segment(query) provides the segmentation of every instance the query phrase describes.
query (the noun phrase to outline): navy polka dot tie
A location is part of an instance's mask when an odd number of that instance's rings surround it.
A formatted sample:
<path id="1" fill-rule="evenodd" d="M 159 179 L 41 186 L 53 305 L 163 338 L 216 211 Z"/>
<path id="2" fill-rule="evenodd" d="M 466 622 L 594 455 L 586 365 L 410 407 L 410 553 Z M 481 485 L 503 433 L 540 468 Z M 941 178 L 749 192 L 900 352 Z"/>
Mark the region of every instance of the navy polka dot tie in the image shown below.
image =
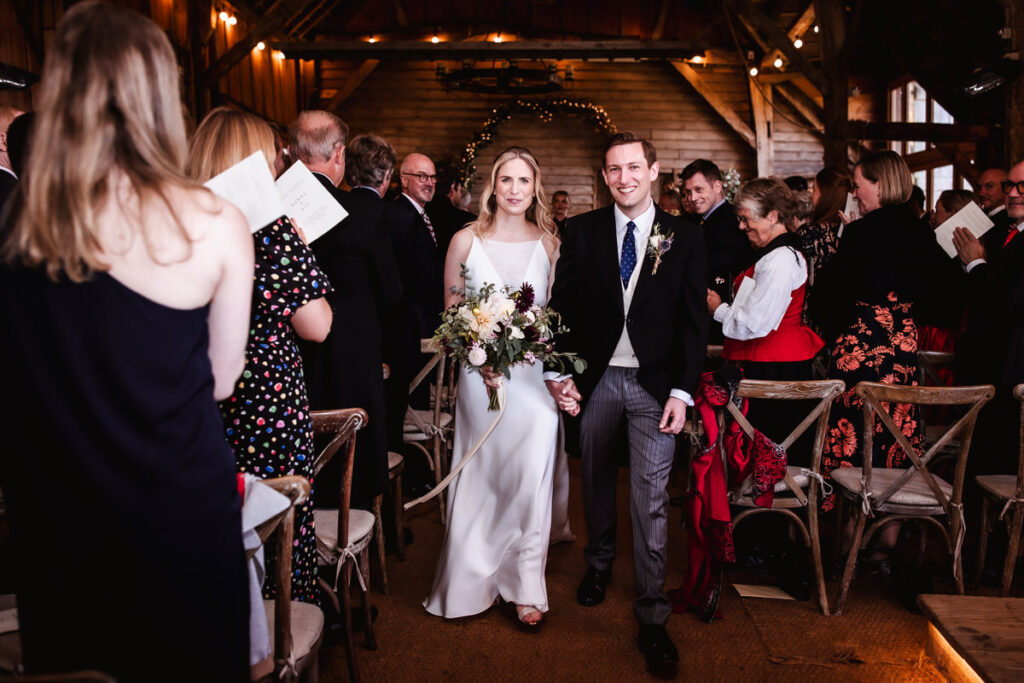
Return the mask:
<path id="1" fill-rule="evenodd" d="M 634 221 L 629 221 L 626 225 L 627 229 L 622 246 L 620 261 L 620 276 L 624 289 L 628 289 L 629 281 L 633 271 L 637 263 L 637 255 L 634 234 L 636 227 Z"/>

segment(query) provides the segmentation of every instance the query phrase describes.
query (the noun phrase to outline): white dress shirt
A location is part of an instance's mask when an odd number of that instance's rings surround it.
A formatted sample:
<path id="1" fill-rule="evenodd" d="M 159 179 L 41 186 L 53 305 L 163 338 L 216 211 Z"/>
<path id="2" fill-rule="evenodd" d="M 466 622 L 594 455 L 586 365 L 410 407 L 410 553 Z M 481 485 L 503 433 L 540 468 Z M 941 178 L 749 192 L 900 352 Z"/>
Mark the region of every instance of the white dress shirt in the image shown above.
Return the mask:
<path id="1" fill-rule="evenodd" d="M 806 261 L 798 251 L 787 247 L 780 247 L 773 250 L 758 260 L 754 267 L 753 278 L 756 284 L 748 299 L 739 306 L 723 303 L 715 310 L 714 319 L 722 324 L 725 337 L 743 341 L 765 337 L 779 326 L 792 299 L 792 291 L 801 286 L 807 279 Z"/>
<path id="2" fill-rule="evenodd" d="M 979 258 L 973 260 L 965 266 L 965 271 L 969 274 L 977 265 L 988 262 L 985 258 Z M 1024 231 L 1024 221 L 1023 221 L 1013 228 L 1019 232 Z M 1018 236 L 1013 239 L 1022 239 Z"/>

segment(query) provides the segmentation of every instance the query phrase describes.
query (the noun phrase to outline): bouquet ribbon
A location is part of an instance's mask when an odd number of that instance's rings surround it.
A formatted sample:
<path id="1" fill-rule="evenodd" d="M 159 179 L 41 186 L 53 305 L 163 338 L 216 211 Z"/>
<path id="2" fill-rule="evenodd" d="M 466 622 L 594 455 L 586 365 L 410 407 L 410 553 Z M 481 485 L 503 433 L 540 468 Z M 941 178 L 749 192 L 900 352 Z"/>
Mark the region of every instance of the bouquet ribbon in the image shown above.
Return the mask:
<path id="1" fill-rule="evenodd" d="M 496 395 L 498 402 L 498 412 L 494 419 L 480 437 L 465 454 L 447 476 L 442 479 L 432 490 L 420 497 L 404 504 L 403 509 L 407 510 L 432 499 L 448 488 L 448 487 L 466 465 L 470 462 L 498 425 L 505 411 L 505 403 L 506 389 L 503 382 L 496 390 Z"/>

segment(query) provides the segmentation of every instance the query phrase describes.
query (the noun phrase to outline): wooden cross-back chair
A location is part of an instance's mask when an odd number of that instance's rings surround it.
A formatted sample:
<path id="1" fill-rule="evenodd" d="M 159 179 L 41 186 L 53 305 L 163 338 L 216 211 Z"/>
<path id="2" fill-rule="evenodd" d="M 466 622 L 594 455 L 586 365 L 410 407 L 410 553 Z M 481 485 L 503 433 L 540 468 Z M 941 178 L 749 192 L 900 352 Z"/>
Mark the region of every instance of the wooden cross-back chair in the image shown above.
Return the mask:
<path id="1" fill-rule="evenodd" d="M 421 353 L 430 357 L 408 386 L 410 397 L 419 390 L 423 382 L 433 376 L 433 390 L 430 394 L 429 409 L 419 409 L 408 405 L 403 428 L 403 441 L 415 447 L 423 453 L 434 476 L 436 486 L 446 474 L 450 436 L 454 430 L 455 372 L 447 354 L 430 340 L 421 338 Z M 446 523 L 446 497 L 440 494 L 437 498 L 439 504 L 442 523 Z"/>
<path id="2" fill-rule="evenodd" d="M 318 474 L 333 457 L 343 457 L 343 462 L 338 509 L 315 509 L 314 515 L 317 549 L 321 566 L 326 570 L 320 574 L 319 582 L 344 623 L 344 638 L 350 681 L 359 682 L 359 673 L 354 649 L 350 589 L 353 570 L 357 575 L 362 595 L 362 604 L 366 627 L 365 632 L 368 649 L 373 650 L 377 648 L 372 620 L 370 598 L 369 547 L 373 533 L 375 518 L 371 512 L 351 508 L 351 493 L 356 437 L 357 433 L 368 421 L 366 412 L 360 408 L 313 411 L 311 415 L 315 434 L 332 435 L 331 440 L 317 456 L 314 465 L 314 472 Z"/>
<path id="3" fill-rule="evenodd" d="M 1020 404 L 1020 414 L 1017 468 L 1017 475 L 979 475 L 974 478 L 982 493 L 982 503 L 981 522 L 976 571 L 976 576 L 980 579 L 984 566 L 989 534 L 997 519 L 1002 520 L 1008 512 L 1011 516 L 1007 523 L 1008 545 L 1000 585 L 1000 596 L 1005 597 L 1009 595 L 1014 573 L 1024 520 L 1024 384 L 1017 384 L 1013 391 L 1013 396 Z"/>
<path id="4" fill-rule="evenodd" d="M 256 531 L 264 545 L 276 533 L 277 560 L 275 581 L 276 599 L 263 601 L 269 629 L 273 634 L 274 680 L 295 681 L 305 671 L 308 680 L 314 683 L 318 677 L 318 657 L 325 619 L 320 608 L 313 604 L 291 600 L 291 583 L 294 530 L 294 508 L 308 500 L 311 489 L 309 481 L 303 476 L 286 476 L 264 480 L 261 482 L 289 498 L 289 507 L 257 526 Z M 247 552 L 251 558 L 258 547 Z"/>
<path id="5" fill-rule="evenodd" d="M 964 476 L 971 439 L 979 410 L 995 394 L 992 385 L 956 387 L 922 387 L 861 382 L 854 389 L 863 402 L 863 468 L 836 468 L 831 475 L 838 495 L 851 502 L 855 518 L 854 532 L 843 574 L 838 598 L 834 603 L 834 614 L 840 615 L 845 604 L 858 553 L 884 525 L 903 519 L 916 519 L 926 523 L 922 530 L 923 545 L 928 524 L 940 529 L 952 557 L 953 573 L 959 593 L 964 594 L 961 550 L 965 525 L 962 500 Z M 911 404 L 919 406 L 966 406 L 968 411 L 958 419 L 921 455 L 896 424 L 886 408 L 892 404 Z M 874 423 L 876 416 L 910 459 L 910 466 L 903 468 L 876 468 L 872 466 Z M 929 471 L 927 464 L 955 437 L 960 437 L 952 484 Z M 867 517 L 876 515 L 880 518 L 864 533 Z"/>
<path id="6" fill-rule="evenodd" d="M 822 482 L 820 471 L 821 459 L 832 401 L 846 389 L 842 380 L 785 381 L 741 380 L 736 397 L 757 400 L 818 400 L 814 407 L 779 445 L 787 451 L 812 425 L 816 425 L 810 468 L 788 465 L 784 480 L 775 485 L 775 494 L 771 507 L 761 507 L 755 501 L 753 495 L 753 477 L 748 477 L 730 495 L 730 504 L 746 509 L 733 518 L 734 529 L 746 518 L 761 513 L 776 513 L 787 517 L 800 531 L 805 543 L 811 551 L 820 608 L 824 615 L 830 614 L 822 564 L 818 519 L 818 511 Z M 733 402 L 726 402 L 726 410 L 719 413 L 719 434 L 723 434 L 725 411 L 736 420 L 748 438 L 753 438 L 755 425 L 751 424 Z M 801 509 L 807 513 L 807 523 L 794 511 Z"/>

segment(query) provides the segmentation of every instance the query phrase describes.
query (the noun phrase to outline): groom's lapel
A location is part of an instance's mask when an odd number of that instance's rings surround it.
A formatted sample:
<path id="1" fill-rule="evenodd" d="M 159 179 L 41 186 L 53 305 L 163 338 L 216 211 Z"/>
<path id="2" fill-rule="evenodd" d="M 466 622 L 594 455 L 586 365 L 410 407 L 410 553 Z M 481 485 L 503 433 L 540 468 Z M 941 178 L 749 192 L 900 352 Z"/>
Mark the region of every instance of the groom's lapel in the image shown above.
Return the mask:
<path id="1" fill-rule="evenodd" d="M 624 313 L 623 309 L 622 288 L 619 272 L 618 250 L 616 237 L 613 207 L 609 206 L 602 211 L 595 225 L 591 243 L 593 254 L 602 277 L 609 289 L 612 299 L 619 311 Z"/>
<path id="2" fill-rule="evenodd" d="M 641 269 L 630 305 L 631 309 L 656 289 L 657 280 L 658 276 L 653 273 L 654 258 L 648 256 L 647 249 L 648 243 L 643 244 L 637 243 L 638 265 Z M 667 225 L 668 214 L 663 214 L 659 208 L 655 206 L 655 215 L 653 223 L 660 226 L 659 230 L 664 234 L 672 229 Z M 667 254 L 664 254 L 659 269 L 663 266 Z"/>

